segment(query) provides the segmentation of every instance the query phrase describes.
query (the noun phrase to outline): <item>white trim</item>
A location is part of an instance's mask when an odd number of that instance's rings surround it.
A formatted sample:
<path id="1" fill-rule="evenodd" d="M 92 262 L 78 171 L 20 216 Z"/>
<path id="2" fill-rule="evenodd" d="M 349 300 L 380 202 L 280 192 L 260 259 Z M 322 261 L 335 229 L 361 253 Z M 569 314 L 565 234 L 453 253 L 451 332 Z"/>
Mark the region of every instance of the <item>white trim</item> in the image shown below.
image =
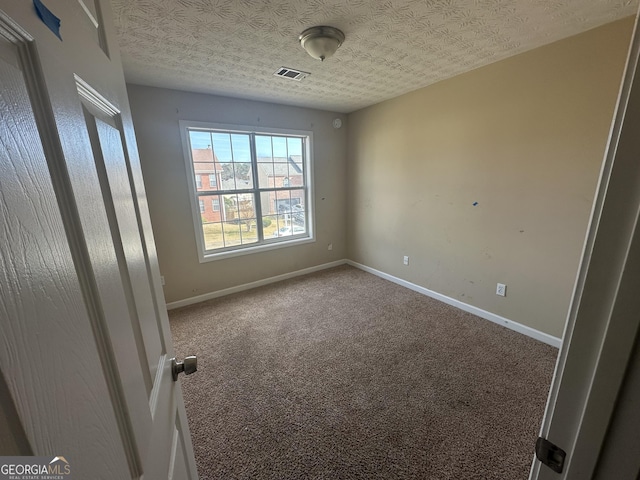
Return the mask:
<path id="1" fill-rule="evenodd" d="M 441 294 L 407 281 L 359 263 L 347 259 L 347 264 L 392 282 L 450 305 L 515 331 L 557 348 L 560 348 L 562 341 L 561 339 L 508 319 L 479 308 Z"/>
<path id="2" fill-rule="evenodd" d="M 323 264 L 283 274 L 229 288 L 173 302 L 167 303 L 167 309 L 170 310 L 202 302 L 208 300 L 243 291 L 274 283 L 292 278 L 343 265 L 349 262 L 345 259 Z"/>
<path id="3" fill-rule="evenodd" d="M 167 303 L 167 309 L 171 310 L 251 289 L 334 267 L 346 264 L 367 272 L 452 306 L 520 333 L 557 348 L 561 346 L 562 340 L 558 338 L 479 308 L 441 294 L 407 281 L 359 263 L 346 259 L 335 261 L 291 272 L 201 295 L 173 302 Z"/>

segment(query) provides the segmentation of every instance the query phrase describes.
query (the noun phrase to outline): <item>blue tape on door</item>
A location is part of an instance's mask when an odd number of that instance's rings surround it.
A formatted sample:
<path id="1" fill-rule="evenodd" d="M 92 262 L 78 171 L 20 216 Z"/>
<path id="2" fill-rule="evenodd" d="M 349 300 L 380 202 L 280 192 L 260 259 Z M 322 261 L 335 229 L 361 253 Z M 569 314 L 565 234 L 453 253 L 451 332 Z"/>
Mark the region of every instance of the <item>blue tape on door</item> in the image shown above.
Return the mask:
<path id="1" fill-rule="evenodd" d="M 60 19 L 55 15 L 39 0 L 33 0 L 33 3 L 38 16 L 47 27 L 61 40 L 62 40 L 60 33 Z"/>

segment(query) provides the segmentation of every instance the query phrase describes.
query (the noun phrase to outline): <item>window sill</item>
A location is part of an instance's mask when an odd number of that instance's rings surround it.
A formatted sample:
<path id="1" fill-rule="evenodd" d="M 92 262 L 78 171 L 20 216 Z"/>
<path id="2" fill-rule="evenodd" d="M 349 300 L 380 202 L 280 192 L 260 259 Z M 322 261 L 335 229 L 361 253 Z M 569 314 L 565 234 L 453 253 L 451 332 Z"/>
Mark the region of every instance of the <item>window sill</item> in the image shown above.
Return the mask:
<path id="1" fill-rule="evenodd" d="M 239 249 L 217 253 L 210 253 L 200 254 L 199 262 L 203 263 L 252 254 L 260 253 L 272 250 L 310 243 L 315 243 L 315 236 L 292 239 L 292 240 L 261 244 L 256 246 L 243 248 Z"/>

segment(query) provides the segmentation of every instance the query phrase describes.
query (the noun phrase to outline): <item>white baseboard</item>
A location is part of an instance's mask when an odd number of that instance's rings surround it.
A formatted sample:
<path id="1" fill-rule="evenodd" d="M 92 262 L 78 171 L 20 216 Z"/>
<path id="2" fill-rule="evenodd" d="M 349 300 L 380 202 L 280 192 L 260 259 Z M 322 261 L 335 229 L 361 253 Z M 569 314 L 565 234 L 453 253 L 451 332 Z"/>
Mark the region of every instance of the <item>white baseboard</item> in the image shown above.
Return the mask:
<path id="1" fill-rule="evenodd" d="M 447 304 L 520 333 L 557 348 L 560 348 L 562 341 L 561 339 L 508 319 L 476 307 L 438 293 L 394 276 L 353 261 L 347 259 L 346 263 L 357 268 L 417 292 L 433 298 Z"/>
<path id="2" fill-rule="evenodd" d="M 530 337 L 557 348 L 561 346 L 562 340 L 558 338 L 508 319 L 479 308 L 449 297 L 367 266 L 347 259 L 336 261 L 319 265 L 237 286 L 169 303 L 166 305 L 168 310 L 179 308 L 212 299 L 262 286 L 338 266 L 347 264 L 412 290 L 440 301 Z"/>
<path id="3" fill-rule="evenodd" d="M 170 310 L 194 304 L 208 300 L 243 291 L 255 288 L 284 280 L 338 266 L 346 264 L 347 260 L 344 259 L 327 263 L 287 273 L 225 289 L 196 296 L 166 304 L 167 309 Z"/>

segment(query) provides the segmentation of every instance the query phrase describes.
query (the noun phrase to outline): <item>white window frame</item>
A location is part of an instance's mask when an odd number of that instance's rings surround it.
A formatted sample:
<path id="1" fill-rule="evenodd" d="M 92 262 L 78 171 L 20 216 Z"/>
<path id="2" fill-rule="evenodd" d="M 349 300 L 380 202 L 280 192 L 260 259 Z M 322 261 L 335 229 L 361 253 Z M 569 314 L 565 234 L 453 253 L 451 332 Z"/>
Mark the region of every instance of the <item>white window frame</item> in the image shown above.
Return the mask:
<path id="1" fill-rule="evenodd" d="M 206 209 L 204 200 L 198 200 L 198 212 L 201 214 L 205 213 Z"/>
<path id="2" fill-rule="evenodd" d="M 202 178 L 201 174 L 195 174 L 196 186 L 198 188 L 202 188 Z"/>
<path id="3" fill-rule="evenodd" d="M 215 212 L 219 212 L 220 210 L 220 203 L 219 198 L 213 198 L 212 201 L 212 210 Z"/>
<path id="4" fill-rule="evenodd" d="M 187 182 L 192 211 L 194 230 L 200 263 L 261 252 L 315 242 L 315 211 L 313 169 L 313 132 L 304 130 L 272 128 L 180 120 L 179 125 L 183 146 L 183 153 L 187 174 Z M 273 239 L 263 240 L 264 243 L 239 246 L 235 248 L 218 252 L 205 249 L 201 214 L 199 208 L 194 166 L 191 157 L 190 139 L 188 133 L 189 129 L 212 130 L 218 130 L 231 133 L 250 134 L 281 135 L 302 137 L 305 150 L 304 155 L 306 164 L 304 169 L 305 173 L 307 213 L 307 232 L 304 236 L 288 237 L 280 237 Z"/>
<path id="5" fill-rule="evenodd" d="M 209 187 L 216 186 L 217 188 L 217 179 L 215 174 L 209 174 Z M 213 178 L 213 183 L 212 181 Z"/>

